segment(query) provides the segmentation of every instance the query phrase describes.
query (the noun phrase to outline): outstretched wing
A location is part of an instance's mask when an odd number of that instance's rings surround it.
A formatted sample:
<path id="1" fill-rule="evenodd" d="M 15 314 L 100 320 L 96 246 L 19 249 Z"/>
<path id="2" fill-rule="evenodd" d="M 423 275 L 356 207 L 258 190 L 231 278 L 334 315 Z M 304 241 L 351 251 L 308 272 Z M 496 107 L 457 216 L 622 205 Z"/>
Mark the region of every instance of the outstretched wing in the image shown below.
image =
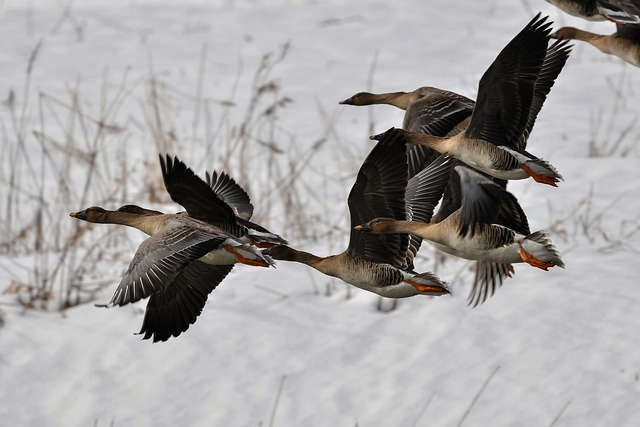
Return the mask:
<path id="1" fill-rule="evenodd" d="M 476 261 L 476 272 L 473 286 L 467 299 L 468 305 L 474 307 L 485 302 L 487 298 L 491 297 L 499 287 L 501 287 L 505 278 L 509 276 L 513 269 L 511 264 L 498 263 L 485 261 Z"/>
<path id="2" fill-rule="evenodd" d="M 108 306 L 128 304 L 150 296 L 155 293 L 164 291 L 181 272 L 190 264 L 209 252 L 219 247 L 226 240 L 227 236 L 183 225 L 177 221 L 170 224 L 161 231 L 148 238 L 141 244 L 116 290 Z"/>
<path id="3" fill-rule="evenodd" d="M 458 173 L 460 179 L 461 195 L 461 214 L 460 221 L 461 225 L 459 233 L 462 237 L 468 235 L 474 236 L 476 232 L 481 232 L 485 225 L 495 223 L 500 206 L 507 193 L 505 189 L 491 179 L 464 165 L 457 165 L 454 170 Z"/>
<path id="4" fill-rule="evenodd" d="M 407 184 L 407 169 L 406 138 L 395 129 L 389 129 L 374 147 L 362 164 L 348 198 L 351 223 L 350 239 L 347 253 L 353 257 L 366 259 L 378 263 L 387 263 L 400 267 L 407 268 L 406 261 L 407 252 L 409 245 L 409 238 L 407 234 L 398 234 L 378 235 L 358 232 L 353 229 L 356 225 L 365 223 L 376 217 L 386 217 L 396 219 L 406 219 L 404 195 Z"/>
<path id="5" fill-rule="evenodd" d="M 187 266 L 163 291 L 150 296 L 146 309 L 141 329 L 139 334 L 144 334 L 143 339 L 153 338 L 153 342 L 166 341 L 172 336 L 176 337 L 187 330 L 197 319 L 206 303 L 208 296 L 228 274 L 234 265 L 209 265 L 197 260 Z"/>
<path id="6" fill-rule="evenodd" d="M 455 159 L 442 155 L 427 167 L 409 180 L 405 194 L 405 199 L 407 215 L 407 220 L 418 221 L 426 223 L 430 223 L 435 208 L 442 196 L 450 181 L 452 168 L 455 163 Z M 422 243 L 422 239 L 414 235 L 410 235 L 410 256 L 412 260 L 417 253 Z"/>
<path id="7" fill-rule="evenodd" d="M 551 45 L 548 50 L 538 79 L 535 84 L 533 97 L 525 128 L 516 146 L 519 150 L 524 150 L 529 136 L 533 127 L 538 114 L 540 111 L 546 98 L 554 84 L 555 80 L 558 76 L 566 63 L 573 46 L 568 44 L 569 40 L 558 40 Z"/>
<path id="8" fill-rule="evenodd" d="M 235 215 L 231 207 L 224 202 L 209 185 L 208 185 L 180 160 L 176 156 L 172 159 L 168 154 L 164 159 L 160 154 L 160 161 L 163 178 L 166 188 L 170 195 L 172 200 L 184 207 L 187 211 L 190 217 L 207 222 L 212 219 L 235 222 Z"/>
<path id="9" fill-rule="evenodd" d="M 484 74 L 480 81 L 476 103 L 466 134 L 472 138 L 483 139 L 498 145 L 502 145 L 517 149 L 517 145 L 526 127 L 532 103 L 535 86 L 545 58 L 551 31 L 551 23 L 547 21 L 547 17 L 541 17 L 539 13 L 526 27 L 507 44 Z"/>
<path id="10" fill-rule="evenodd" d="M 251 218 L 254 209 L 249 197 L 245 190 L 232 178 L 227 174 L 223 172 L 219 173 L 213 170 L 212 174 L 206 173 L 205 179 L 207 184 L 223 202 L 230 206 L 234 211 L 236 216 L 246 220 Z"/>
<path id="11" fill-rule="evenodd" d="M 237 224 L 234 210 L 224 200 L 218 196 L 214 190 L 181 161 L 177 157 L 171 158 L 168 154 L 165 159 L 160 155 L 160 162 L 165 186 L 173 201 L 183 206 L 190 217 L 197 219 L 216 226 L 236 236 L 242 236 L 245 232 L 245 228 Z"/>
<path id="12" fill-rule="evenodd" d="M 403 129 L 414 132 L 426 133 L 437 136 L 444 136 L 451 135 L 458 126 L 465 127 L 462 123 L 471 116 L 475 102 L 456 93 L 436 88 L 426 87 L 423 90 L 423 97 L 409 106 L 406 111 L 403 123 Z M 422 145 L 408 144 L 409 179 L 414 176 L 439 157 L 439 153 L 432 149 Z"/>

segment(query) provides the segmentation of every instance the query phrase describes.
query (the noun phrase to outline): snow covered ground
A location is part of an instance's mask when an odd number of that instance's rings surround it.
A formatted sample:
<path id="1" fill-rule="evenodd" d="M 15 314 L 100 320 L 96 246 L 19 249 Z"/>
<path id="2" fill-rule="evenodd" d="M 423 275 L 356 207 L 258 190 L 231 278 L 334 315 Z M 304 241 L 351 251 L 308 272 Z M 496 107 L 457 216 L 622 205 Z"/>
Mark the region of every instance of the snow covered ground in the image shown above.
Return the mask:
<path id="1" fill-rule="evenodd" d="M 465 302 L 472 277 L 470 262 L 448 259 L 435 265 L 434 251 L 425 244 L 417 270 L 434 270 L 453 285 L 453 295 L 441 298 L 416 297 L 399 302 L 398 309 L 388 312 L 377 311 L 378 297 L 318 274 L 302 266 L 278 262 L 278 269 L 259 269 L 239 265 L 212 295 L 199 320 L 182 336 L 156 345 L 136 337 L 146 302 L 109 310 L 95 308 L 91 303 L 74 307 L 63 312 L 24 310 L 15 304 L 15 295 L 2 295 L 0 332 L 0 425 L 14 426 L 636 426 L 640 418 L 640 70 L 578 43 L 541 112 L 528 145 L 530 151 L 554 164 L 566 180 L 556 189 L 530 182 L 510 183 L 510 189 L 521 200 L 532 229 L 547 228 L 566 262 L 566 268 L 546 272 L 518 264 L 515 276 L 480 308 L 468 308 Z M 325 255 L 345 249 L 348 236 L 346 197 L 361 162 L 370 148 L 370 120 L 377 132 L 401 124 L 402 112 L 387 106 L 359 108 L 338 105 L 338 101 L 362 90 L 383 91 L 412 90 L 425 84 L 452 90 L 474 98 L 478 80 L 500 50 L 538 11 L 550 15 L 556 26 L 571 25 L 604 33 L 614 32 L 610 24 L 595 24 L 569 17 L 541 0 L 519 2 L 441 0 L 396 2 L 289 0 L 5 2 L 0 6 L 0 108 L 4 157 L 0 162 L 6 171 L 12 164 L 6 153 L 16 128 L 24 127 L 29 153 L 35 165 L 46 161 L 34 138 L 43 129 L 64 141 L 65 117 L 56 116 L 56 107 L 38 108 L 52 99 L 69 101 L 75 91 L 85 111 L 103 115 L 124 128 L 119 147 L 100 147 L 100 153 L 127 149 L 131 175 L 143 176 L 148 168 L 157 180 L 157 148 L 146 103 L 152 74 L 172 95 L 165 98 L 166 129 L 172 129 L 179 140 L 170 149 L 203 176 L 205 170 L 217 167 L 217 146 L 207 142 L 205 121 L 195 122 L 199 93 L 213 100 L 210 106 L 215 116 L 222 101 L 233 98 L 230 120 L 238 121 L 249 101 L 254 72 L 264 54 L 290 46 L 282 62 L 272 68 L 280 93 L 293 101 L 280 109 L 274 122 L 278 145 L 294 163 L 299 155 L 324 140 L 300 177 L 309 180 L 308 210 L 298 215 L 317 219 L 305 224 L 318 238 L 291 237 L 277 213 L 260 213 L 260 200 L 268 195 L 250 191 L 258 214 L 266 218 L 265 226 L 288 237 L 293 246 Z M 99 301 L 107 301 L 142 236 L 133 229 L 118 245 L 119 261 L 94 273 L 114 283 L 99 294 Z M 28 253 L 0 257 L 0 291 L 12 281 L 28 281 L 32 263 Z M 102 202 L 111 182 L 103 175 L 82 205 L 62 206 L 57 202 L 48 215 L 67 216 L 68 212 Z M 146 192 L 133 187 L 119 197 L 132 203 L 152 205 L 138 198 Z M 128 88 L 111 117 L 105 99 L 113 99 L 121 86 Z M 605 150 L 621 138 L 620 148 L 596 158 L 589 145 Z M 5 173 L 0 184 L 0 212 L 10 187 Z M 26 86 L 27 66 L 35 46 L 41 42 Z M 15 122 L 8 107 L 14 101 L 25 122 Z M 250 169 L 261 170 L 264 159 L 249 156 Z M 72 186 L 85 186 L 78 174 Z M 20 174 L 32 173 L 21 165 Z"/>

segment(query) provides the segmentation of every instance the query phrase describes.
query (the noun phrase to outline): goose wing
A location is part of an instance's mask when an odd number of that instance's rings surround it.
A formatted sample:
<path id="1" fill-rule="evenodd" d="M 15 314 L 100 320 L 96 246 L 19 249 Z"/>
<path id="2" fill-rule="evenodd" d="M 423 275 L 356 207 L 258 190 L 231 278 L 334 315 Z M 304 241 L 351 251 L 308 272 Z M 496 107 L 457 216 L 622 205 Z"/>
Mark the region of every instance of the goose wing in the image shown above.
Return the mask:
<path id="1" fill-rule="evenodd" d="M 454 159 L 445 155 L 441 155 L 431 164 L 409 180 L 405 192 L 405 199 L 407 215 L 407 220 L 419 221 L 427 223 L 431 221 L 435 208 L 450 180 L 452 168 L 456 163 Z"/>
<path id="2" fill-rule="evenodd" d="M 474 307 L 485 302 L 487 298 L 491 297 L 499 287 L 501 287 L 503 282 L 506 277 L 510 277 L 513 268 L 511 264 L 499 263 L 484 261 L 476 261 L 475 276 L 474 283 L 467 299 L 468 305 Z"/>
<path id="3" fill-rule="evenodd" d="M 427 167 L 409 180 L 405 193 L 406 213 L 406 220 L 418 221 L 426 223 L 430 222 L 436 206 L 441 198 L 450 180 L 452 168 L 455 163 L 455 159 L 442 155 Z M 410 248 L 411 260 L 415 257 L 421 245 L 422 239 L 414 235 L 410 235 Z"/>
<path id="4" fill-rule="evenodd" d="M 621 24 L 635 24 L 640 23 L 640 3 L 636 0 L 598 0 L 600 10 L 604 8 L 603 12 L 607 18 Z"/>
<path id="5" fill-rule="evenodd" d="M 505 189 L 491 179 L 470 168 L 463 165 L 457 165 L 454 170 L 458 173 L 460 179 L 461 195 L 461 211 L 459 235 L 464 236 L 468 235 L 472 236 L 483 231 L 485 225 L 495 223 L 497 216 L 498 208 L 501 204 L 507 193 Z"/>
<path id="6" fill-rule="evenodd" d="M 160 163 L 165 186 L 170 195 L 172 200 L 185 208 L 190 217 L 220 226 L 224 224 L 235 225 L 236 221 L 233 209 L 218 196 L 214 190 L 201 179 L 177 157 L 172 158 L 168 155 L 164 158 L 160 154 Z M 238 230 L 233 234 L 240 235 L 244 233 L 237 234 Z"/>
<path id="7" fill-rule="evenodd" d="M 228 274 L 232 269 L 234 265 L 210 265 L 197 260 L 189 264 L 163 291 L 150 296 L 146 309 L 141 329 L 139 334 L 144 334 L 143 339 L 153 338 L 153 342 L 166 341 L 172 336 L 176 337 L 187 330 L 197 319 L 206 303 L 208 296 Z"/>
<path id="8" fill-rule="evenodd" d="M 557 78 L 567 61 L 570 53 L 573 46 L 568 44 L 570 40 L 558 40 L 550 46 L 545 57 L 540 74 L 535 84 L 533 97 L 525 128 L 516 146 L 519 150 L 524 150 L 529 136 L 535 123 L 536 118 Z"/>
<path id="9" fill-rule="evenodd" d="M 434 88 L 429 88 L 430 90 L 424 93 L 424 96 L 409 106 L 406 111 L 403 122 L 403 128 L 409 131 L 425 133 L 438 136 L 445 136 L 457 126 L 471 115 L 475 104 L 474 101 L 456 93 Z"/>
<path id="10" fill-rule="evenodd" d="M 408 177 L 410 178 L 414 176 L 434 161 L 440 156 L 440 153 L 426 146 L 407 143 L 407 149 Z"/>
<path id="11" fill-rule="evenodd" d="M 137 301 L 150 296 L 155 293 L 163 292 L 188 265 L 214 249 L 218 249 L 228 237 L 226 234 L 208 230 L 207 227 L 194 227 L 184 223 L 184 221 L 169 220 L 164 229 L 145 240 L 140 246 L 118 286 L 108 306 L 121 305 Z"/>
<path id="12" fill-rule="evenodd" d="M 551 23 L 547 21 L 547 17 L 541 17 L 539 13 L 528 25 L 507 44 L 481 78 L 475 107 L 466 132 L 470 138 L 483 139 L 498 145 L 503 145 L 515 149 L 526 127 L 536 82 L 540 73 L 546 54 L 551 31 Z"/>
<path id="13" fill-rule="evenodd" d="M 244 228 L 251 239 L 259 243 L 272 245 L 273 244 L 287 244 L 286 239 L 249 220 L 253 213 L 253 206 L 248 195 L 242 187 L 232 178 L 224 172 L 218 173 L 214 170 L 212 174 L 206 173 L 205 181 L 221 200 L 231 208 L 235 215 L 235 223 L 240 227 Z M 234 228 L 223 224 L 222 229 Z M 241 232 L 237 229 L 236 233 Z"/>
<path id="14" fill-rule="evenodd" d="M 438 223 L 444 220 L 461 207 L 462 199 L 462 193 L 460 179 L 458 173 L 451 173 L 449 183 L 444 192 L 440 206 L 437 212 L 433 218 L 433 223 Z"/>
<path id="15" fill-rule="evenodd" d="M 406 138 L 395 129 L 389 129 L 371 151 L 363 163 L 348 197 L 348 204 L 350 213 L 351 229 L 349 244 L 346 251 L 351 257 L 367 259 L 374 262 L 391 264 L 395 266 L 407 268 L 407 253 L 409 246 L 409 236 L 405 234 L 398 234 L 376 235 L 369 233 L 363 233 L 353 230 L 356 225 L 365 223 L 376 217 L 385 217 L 402 220 L 406 218 L 404 195 L 407 184 L 407 169 Z"/>
<path id="16" fill-rule="evenodd" d="M 515 196 L 506 190 L 503 195 L 500 203 L 495 221 L 496 224 L 503 226 L 525 236 L 531 233 L 527 217 Z"/>
<path id="17" fill-rule="evenodd" d="M 246 191 L 232 178 L 227 174 L 223 172 L 219 173 L 213 170 L 212 174 L 206 173 L 205 179 L 206 183 L 215 193 L 220 199 L 234 210 L 235 215 L 245 220 L 249 220 L 253 213 L 254 208 Z"/>

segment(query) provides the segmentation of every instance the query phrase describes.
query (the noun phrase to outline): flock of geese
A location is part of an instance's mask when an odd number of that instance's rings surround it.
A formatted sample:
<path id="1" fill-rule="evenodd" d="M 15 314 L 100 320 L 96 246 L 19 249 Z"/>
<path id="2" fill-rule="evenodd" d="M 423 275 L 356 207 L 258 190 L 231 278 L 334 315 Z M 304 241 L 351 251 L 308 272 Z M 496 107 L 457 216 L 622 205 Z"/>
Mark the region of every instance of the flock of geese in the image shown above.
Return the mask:
<path id="1" fill-rule="evenodd" d="M 347 105 L 389 104 L 405 110 L 403 126 L 370 137 L 377 142 L 361 166 L 348 197 L 351 227 L 348 248 L 339 254 L 323 257 L 292 248 L 284 238 L 250 221 L 253 209 L 248 193 L 226 173 L 207 173 L 204 181 L 176 157 L 159 155 L 164 184 L 172 200 L 187 210 L 173 215 L 128 204 L 114 211 L 95 206 L 69 215 L 93 223 L 120 224 L 136 228 L 151 236 L 140 245 L 109 303 L 102 306 L 119 306 L 149 297 L 140 334 L 157 342 L 181 335 L 196 321 L 208 297 L 237 263 L 263 267 L 273 266 L 275 260 L 303 263 L 318 271 L 384 297 L 401 298 L 419 295 L 441 296 L 450 292 L 447 284 L 431 272 L 415 272 L 414 259 L 424 239 L 444 252 L 476 262 L 476 277 L 467 302 L 473 306 L 483 303 L 514 272 L 513 264 L 523 262 L 545 270 L 554 266 L 565 267 L 546 231 L 530 231 L 527 217 L 514 195 L 506 190 L 507 180 L 530 179 L 555 187 L 562 177 L 551 164 L 526 151 L 527 141 L 540 109 L 572 51 L 567 39 L 552 42 L 551 22 L 538 14 L 507 44 L 481 78 L 476 101 L 445 90 L 425 86 L 414 91 L 377 94 L 360 92 L 339 103 Z"/>

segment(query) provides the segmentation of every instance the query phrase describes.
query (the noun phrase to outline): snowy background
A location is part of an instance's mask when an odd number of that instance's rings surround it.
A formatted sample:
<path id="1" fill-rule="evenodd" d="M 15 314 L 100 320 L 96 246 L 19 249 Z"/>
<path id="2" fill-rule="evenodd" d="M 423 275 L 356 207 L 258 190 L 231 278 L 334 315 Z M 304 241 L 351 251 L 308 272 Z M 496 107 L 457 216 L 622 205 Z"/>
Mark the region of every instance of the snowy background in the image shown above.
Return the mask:
<path id="1" fill-rule="evenodd" d="M 388 106 L 351 108 L 337 103 L 358 91 L 408 91 L 427 84 L 475 98 L 478 80 L 501 49 L 539 11 L 550 15 L 556 26 L 571 25 L 601 33 L 613 33 L 613 25 L 573 19 L 542 0 L 504 1 L 409 1 L 231 0 L 174 2 L 128 1 L 34 2 L 0 3 L 0 134 L 3 155 L 0 159 L 0 292 L 0 424 L 19 426 L 594 426 L 635 426 L 640 418 L 640 297 L 638 252 L 640 247 L 640 70 L 578 42 L 539 116 L 527 149 L 554 164 L 566 179 L 556 189 L 529 181 L 509 184 L 527 213 L 532 230 L 548 229 L 567 266 L 546 272 L 521 264 L 494 297 L 472 311 L 465 302 L 473 276 L 470 262 L 440 257 L 426 244 L 416 265 L 418 271 L 433 270 L 452 285 L 453 295 L 439 298 L 417 297 L 400 301 L 395 311 L 379 311 L 379 298 L 295 264 L 279 262 L 276 270 L 238 266 L 212 295 L 199 320 L 182 336 L 157 345 L 136 337 L 147 301 L 108 310 L 95 308 L 92 303 L 107 301 L 143 236 L 139 231 L 81 224 L 67 214 L 97 203 L 111 209 L 130 202 L 171 212 L 179 210 L 163 192 L 157 161 L 158 151 L 177 155 L 198 173 L 222 167 L 245 183 L 256 207 L 255 218 L 300 249 L 326 255 L 344 250 L 348 237 L 347 195 L 361 163 L 372 146 L 367 135 L 400 125 L 403 112 Z M 28 300 L 36 283 L 51 291 L 45 299 Z M 57 309 L 69 294 L 88 303 Z M 83 290 L 69 287 L 76 279 Z"/>

